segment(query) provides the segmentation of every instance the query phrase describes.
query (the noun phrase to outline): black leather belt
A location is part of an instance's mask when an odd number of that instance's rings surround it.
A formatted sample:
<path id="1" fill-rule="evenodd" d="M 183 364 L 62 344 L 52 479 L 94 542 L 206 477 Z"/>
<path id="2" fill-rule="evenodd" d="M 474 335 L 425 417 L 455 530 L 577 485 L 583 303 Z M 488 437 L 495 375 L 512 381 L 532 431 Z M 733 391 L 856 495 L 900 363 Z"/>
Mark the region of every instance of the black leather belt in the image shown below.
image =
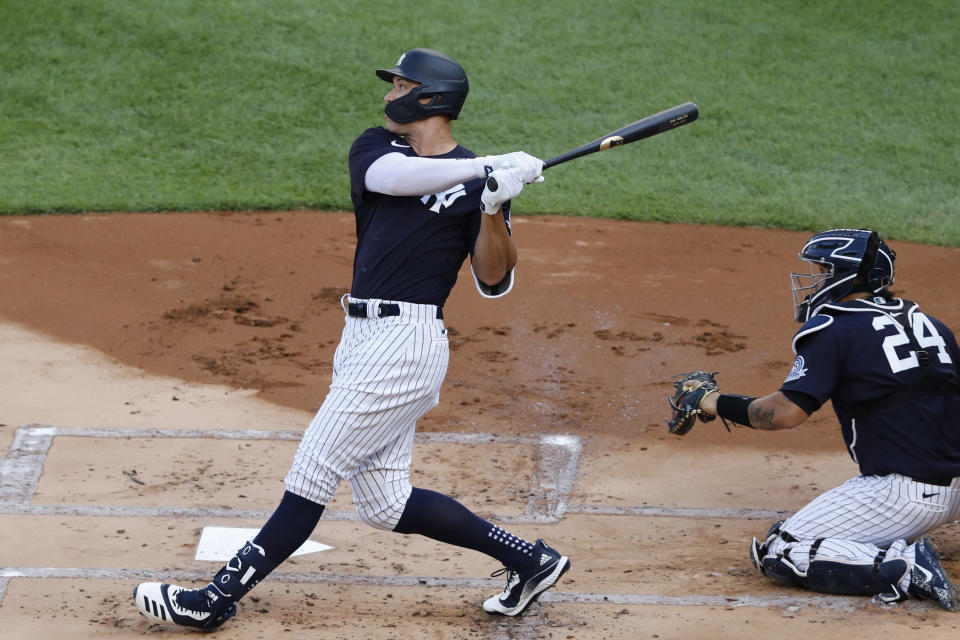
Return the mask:
<path id="1" fill-rule="evenodd" d="M 946 487 L 951 485 L 954 479 L 955 478 L 950 477 L 932 478 L 926 478 L 912 477 L 910 478 L 916 482 L 933 485 Z"/>
<path id="2" fill-rule="evenodd" d="M 368 304 L 365 302 L 348 302 L 348 315 L 351 317 L 364 318 L 368 318 Z M 387 303 L 379 303 L 376 317 L 400 316 L 400 305 L 395 303 Z M 442 307 L 437 307 L 436 318 L 443 319 Z"/>

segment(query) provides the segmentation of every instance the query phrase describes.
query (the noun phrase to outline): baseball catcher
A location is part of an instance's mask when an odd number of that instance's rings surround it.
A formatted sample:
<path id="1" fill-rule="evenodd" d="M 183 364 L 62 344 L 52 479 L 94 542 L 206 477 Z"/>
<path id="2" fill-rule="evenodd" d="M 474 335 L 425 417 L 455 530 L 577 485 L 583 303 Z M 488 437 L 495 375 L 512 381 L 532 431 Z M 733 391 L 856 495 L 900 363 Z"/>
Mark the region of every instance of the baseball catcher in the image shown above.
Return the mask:
<path id="1" fill-rule="evenodd" d="M 715 374 L 700 370 L 675 376 L 668 432 L 681 436 L 689 432 L 697 419 L 706 422 L 718 417 L 757 430 L 793 429 L 830 399 L 849 455 L 859 465 L 860 475 L 819 496 L 788 519 L 773 524 L 762 539 L 753 538 L 749 548 L 750 561 L 760 573 L 780 583 L 826 593 L 873 596 L 874 601 L 885 605 L 914 597 L 932 600 L 948 611 L 960 610 L 957 587 L 949 580 L 927 533 L 960 517 L 960 358 L 960 348 L 951 329 L 911 301 L 895 297 L 888 289 L 894 280 L 895 252 L 872 230 L 835 229 L 815 234 L 804 245 L 798 257 L 809 265 L 809 273 L 792 273 L 795 320 L 803 324 L 792 341 L 795 360 L 779 390 L 762 397 L 725 394 L 718 387 Z"/>

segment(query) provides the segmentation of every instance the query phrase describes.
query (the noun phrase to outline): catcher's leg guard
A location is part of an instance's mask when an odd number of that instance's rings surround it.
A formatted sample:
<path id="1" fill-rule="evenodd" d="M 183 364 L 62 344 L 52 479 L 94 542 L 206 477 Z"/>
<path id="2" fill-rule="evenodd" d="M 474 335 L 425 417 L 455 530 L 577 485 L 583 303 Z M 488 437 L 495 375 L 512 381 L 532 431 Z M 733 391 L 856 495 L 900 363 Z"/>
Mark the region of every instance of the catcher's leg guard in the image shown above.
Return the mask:
<path id="1" fill-rule="evenodd" d="M 865 595 L 878 596 L 883 602 L 897 602 L 905 599 L 906 595 L 898 584 L 909 569 L 909 563 L 902 557 L 877 564 L 869 565 L 856 565 L 839 562 L 814 560 L 807 571 L 806 581 L 809 589 L 820 592 L 847 595 Z"/>
<path id="2" fill-rule="evenodd" d="M 760 566 L 761 572 L 765 575 L 776 581 L 789 586 L 803 587 L 807 586 L 805 581 L 806 575 L 797 568 L 789 557 L 789 551 L 773 556 L 767 556 L 762 558 Z"/>
<path id="3" fill-rule="evenodd" d="M 884 561 L 885 551 L 881 551 L 871 564 L 858 564 L 813 558 L 809 564 L 806 573 L 800 571 L 791 560 L 788 551 L 776 556 L 767 556 L 762 561 L 763 572 L 769 577 L 784 584 L 806 588 L 816 592 L 846 595 L 865 595 L 876 596 L 883 602 L 897 602 L 905 599 L 906 595 L 899 585 L 909 569 L 909 564 L 903 557 Z"/>

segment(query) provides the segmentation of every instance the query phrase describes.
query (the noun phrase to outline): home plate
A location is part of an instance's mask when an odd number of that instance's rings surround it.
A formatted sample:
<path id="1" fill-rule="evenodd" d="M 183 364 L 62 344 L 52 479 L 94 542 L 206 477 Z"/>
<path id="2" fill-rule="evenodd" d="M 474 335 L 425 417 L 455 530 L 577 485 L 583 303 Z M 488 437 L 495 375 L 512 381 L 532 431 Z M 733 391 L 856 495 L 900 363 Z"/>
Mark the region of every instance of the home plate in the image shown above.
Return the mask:
<path id="1" fill-rule="evenodd" d="M 253 528 L 219 527 L 208 526 L 202 529 L 196 552 L 195 560 L 202 561 L 216 561 L 225 562 L 234 556 L 247 542 L 252 540 L 259 533 L 259 529 Z M 308 540 L 291 555 L 293 556 L 302 555 L 329 550 L 335 547 Z"/>

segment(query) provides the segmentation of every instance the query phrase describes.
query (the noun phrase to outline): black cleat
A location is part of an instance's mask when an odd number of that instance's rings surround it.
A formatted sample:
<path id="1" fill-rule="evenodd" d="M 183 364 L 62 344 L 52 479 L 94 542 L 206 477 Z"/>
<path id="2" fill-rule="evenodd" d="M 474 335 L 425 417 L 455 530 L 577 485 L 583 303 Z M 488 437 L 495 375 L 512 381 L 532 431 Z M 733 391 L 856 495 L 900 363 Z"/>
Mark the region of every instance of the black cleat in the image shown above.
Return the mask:
<path id="1" fill-rule="evenodd" d="M 532 569 L 522 573 L 505 567 L 493 573 L 493 577 L 508 571 L 506 588 L 502 594 L 487 599 L 482 606 L 486 612 L 511 616 L 519 615 L 547 589 L 555 584 L 559 579 L 571 566 L 569 559 L 547 545 L 542 539 L 538 539 L 534 547 L 534 555 L 539 558 L 538 564 Z"/>
<path id="2" fill-rule="evenodd" d="M 936 602 L 947 611 L 957 611 L 960 606 L 957 587 L 950 581 L 929 538 L 924 537 L 915 544 L 915 560 L 911 573 L 908 593 L 912 596 L 932 600 Z"/>

